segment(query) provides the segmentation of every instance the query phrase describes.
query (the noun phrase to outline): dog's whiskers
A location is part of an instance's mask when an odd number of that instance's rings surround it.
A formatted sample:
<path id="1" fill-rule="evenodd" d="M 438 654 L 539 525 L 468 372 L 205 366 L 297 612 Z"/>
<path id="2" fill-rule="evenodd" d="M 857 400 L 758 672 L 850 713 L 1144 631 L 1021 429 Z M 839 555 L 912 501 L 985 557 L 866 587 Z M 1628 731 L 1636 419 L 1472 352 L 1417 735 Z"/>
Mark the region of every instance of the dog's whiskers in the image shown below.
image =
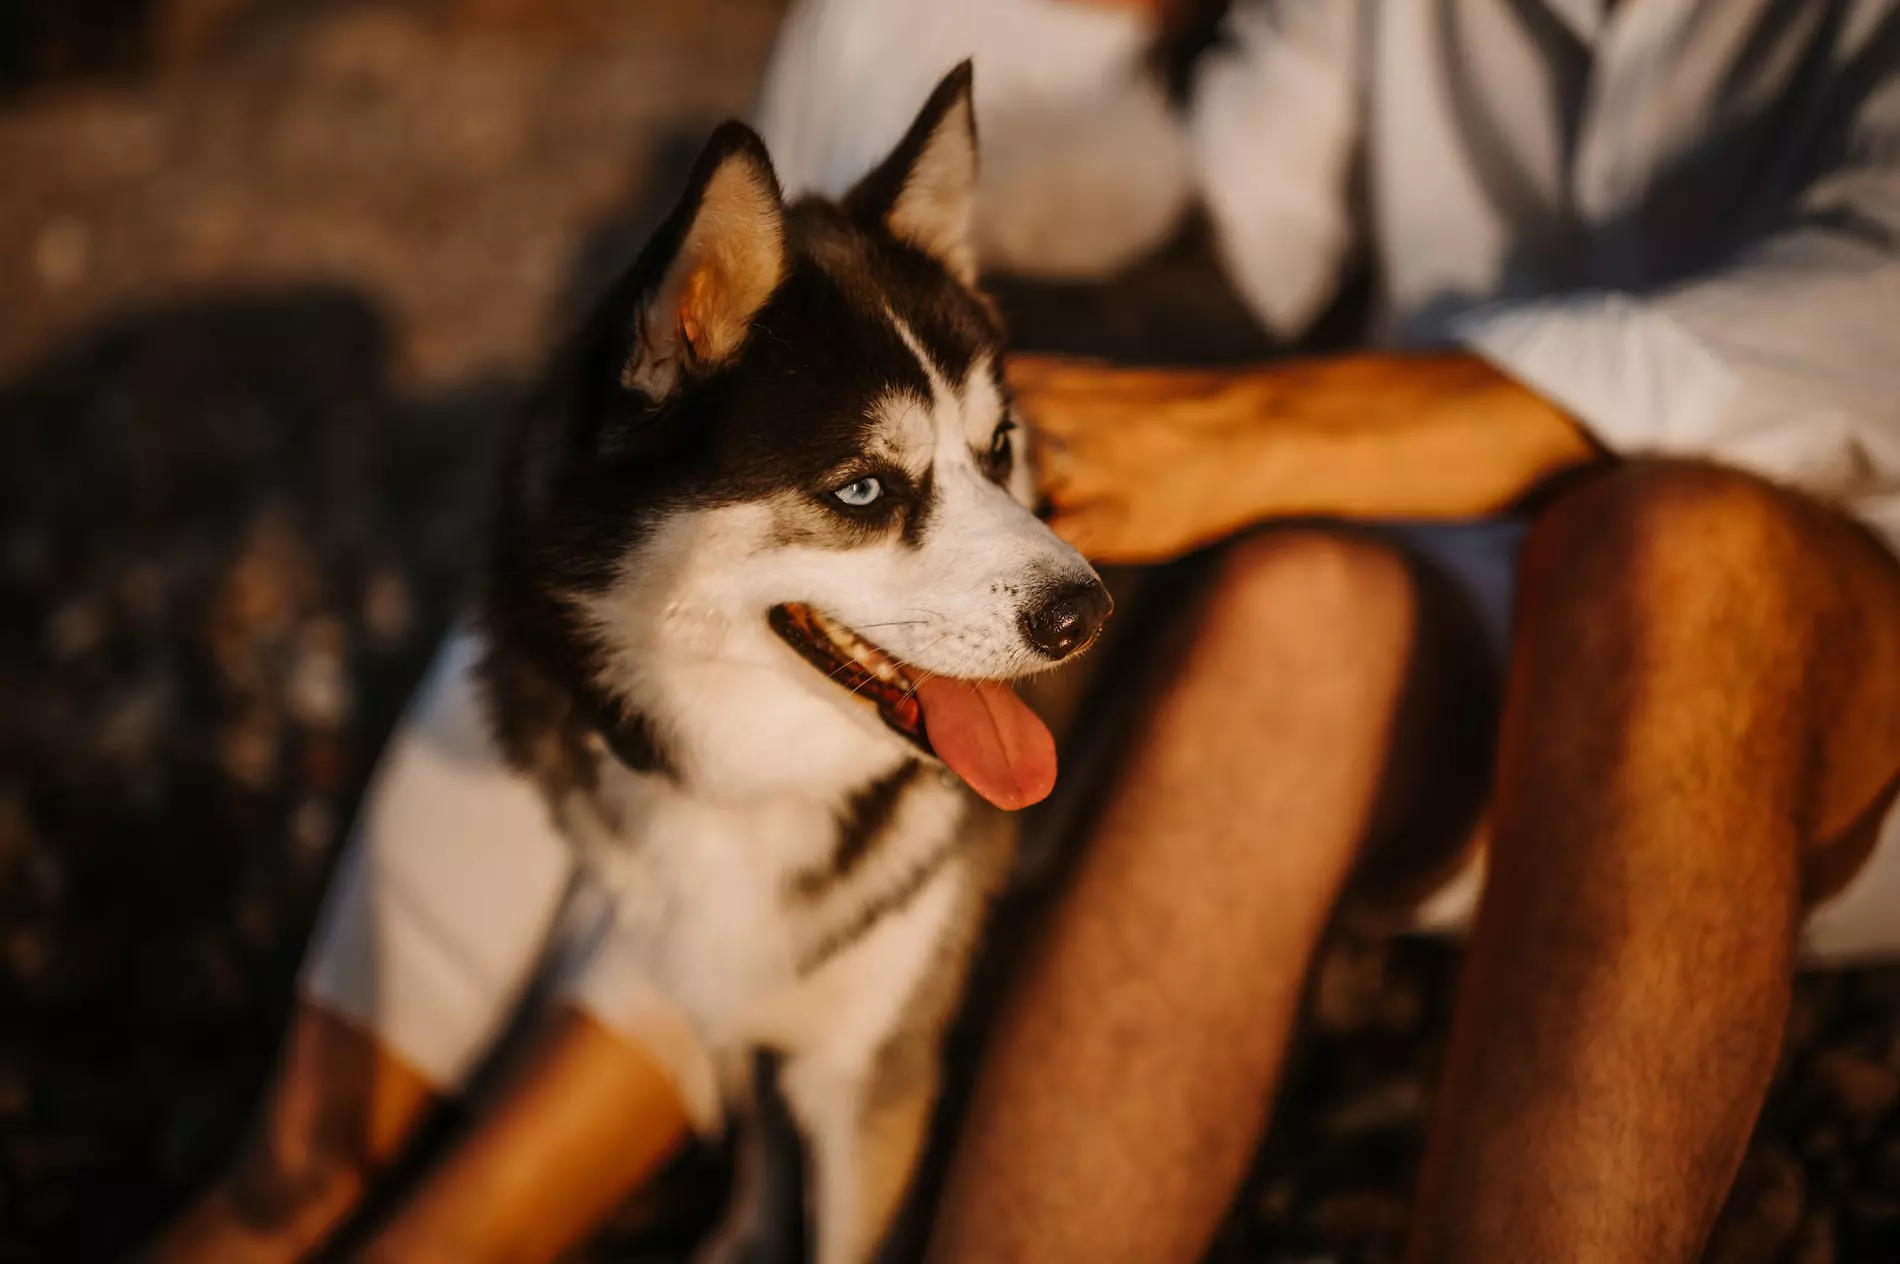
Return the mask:
<path id="1" fill-rule="evenodd" d="M 918 691 L 924 683 L 941 674 L 926 668 L 917 667 L 909 689 L 902 695 L 905 700 L 914 699 Z M 945 633 L 930 644 L 921 652 L 926 653 L 950 637 L 950 633 Z"/>
<path id="2" fill-rule="evenodd" d="M 850 696 L 856 696 L 858 692 L 877 677 L 868 676 L 850 690 Z M 951 635 L 946 632 L 934 641 L 922 651 L 926 653 Z M 914 698 L 917 688 L 917 683 L 913 683 L 910 688 L 901 696 L 906 699 Z M 924 672 L 926 678 L 931 674 L 926 669 L 916 668 L 916 671 Z M 908 676 L 910 670 L 906 670 L 904 674 Z"/>
<path id="3" fill-rule="evenodd" d="M 906 700 L 913 699 L 922 685 L 930 679 L 937 677 L 938 673 L 920 669 L 920 673 L 902 697 Z"/>

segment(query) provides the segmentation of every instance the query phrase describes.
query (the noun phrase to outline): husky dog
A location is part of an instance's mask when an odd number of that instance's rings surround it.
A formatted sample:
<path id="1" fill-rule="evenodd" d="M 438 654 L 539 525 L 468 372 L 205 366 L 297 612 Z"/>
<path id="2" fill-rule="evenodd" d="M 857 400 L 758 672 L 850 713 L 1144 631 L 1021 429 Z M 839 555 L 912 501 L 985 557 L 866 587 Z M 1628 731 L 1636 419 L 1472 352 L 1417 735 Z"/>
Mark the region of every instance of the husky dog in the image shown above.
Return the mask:
<path id="1" fill-rule="evenodd" d="M 563 355 L 510 440 L 482 617 L 489 651 L 481 671 L 492 723 L 508 759 L 540 785 L 559 825 L 614 895 L 616 936 L 646 981 L 692 1022 L 712 1069 L 702 1124 L 749 1113 L 754 1064 L 769 1059 L 807 1152 L 816 1259 L 847 1264 L 873 1253 L 909 1180 L 936 1093 L 938 1047 L 989 892 L 1006 868 L 1010 843 L 995 811 L 1039 800 L 1055 779 L 1053 739 L 1007 683 L 1071 657 L 1089 644 L 1111 607 L 1095 572 L 1031 513 L 1025 436 L 1003 385 L 1001 330 L 977 283 L 970 231 L 977 165 L 968 63 L 942 81 L 896 149 L 841 200 L 784 203 L 763 143 L 738 122 L 719 128 L 698 161 L 682 203 Z M 711 1256 L 739 1259 L 760 1227 L 745 1188 L 755 1165 L 741 1140 L 741 1196 Z"/>

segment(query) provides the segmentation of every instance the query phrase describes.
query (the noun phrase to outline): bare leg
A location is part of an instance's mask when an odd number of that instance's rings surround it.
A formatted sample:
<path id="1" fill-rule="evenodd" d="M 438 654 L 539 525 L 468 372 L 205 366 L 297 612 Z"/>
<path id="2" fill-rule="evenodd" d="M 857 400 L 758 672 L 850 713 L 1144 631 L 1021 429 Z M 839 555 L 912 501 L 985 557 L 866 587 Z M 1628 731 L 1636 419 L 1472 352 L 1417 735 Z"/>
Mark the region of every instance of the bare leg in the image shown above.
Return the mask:
<path id="1" fill-rule="evenodd" d="M 315 1005 L 304 1001 L 295 1011 L 280 1069 L 255 1138 L 238 1162 L 147 1250 L 151 1264 L 290 1264 L 315 1248 L 356 1207 L 374 1173 L 395 1157 L 418 1121 L 437 1100 L 428 1081 L 366 1033 Z"/>
<path id="2" fill-rule="evenodd" d="M 1023 1261 L 1194 1261 L 1203 1251 L 1252 1155 L 1273 1091 L 1310 956 L 1367 827 L 1414 633 L 1414 593 L 1403 563 L 1375 546 L 1317 532 L 1277 532 L 1236 544 L 1172 679 L 1162 680 L 1134 759 L 1040 945 L 1008 1003 L 986 1062 L 941 1212 L 933 1260 L 1001 1264 Z"/>
<path id="3" fill-rule="evenodd" d="M 523 1264 L 554 1260 L 593 1230 L 688 1137 L 690 1125 L 670 1079 L 643 1049 L 578 1010 L 560 1009 L 512 1081 L 364 1254 L 379 1264 Z"/>
<path id="4" fill-rule="evenodd" d="M 1788 998 L 1804 870 L 1814 871 L 1900 768 L 1900 570 L 1858 531 L 1821 508 L 1746 478 L 1694 465 L 1626 466 L 1572 492 L 1541 518 L 1527 547 L 1516 652 L 1503 725 L 1490 884 L 1475 934 L 1415 1218 L 1411 1261 L 1684 1262 L 1695 1260 L 1733 1177 L 1774 1065 Z"/>

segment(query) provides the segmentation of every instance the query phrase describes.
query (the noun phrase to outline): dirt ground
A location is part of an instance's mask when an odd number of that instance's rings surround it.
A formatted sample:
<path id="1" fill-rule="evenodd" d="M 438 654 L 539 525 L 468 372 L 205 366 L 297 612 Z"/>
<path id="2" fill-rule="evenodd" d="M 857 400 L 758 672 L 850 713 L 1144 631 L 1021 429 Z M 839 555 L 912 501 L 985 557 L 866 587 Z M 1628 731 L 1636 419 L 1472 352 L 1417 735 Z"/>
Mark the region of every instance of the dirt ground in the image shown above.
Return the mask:
<path id="1" fill-rule="evenodd" d="M 154 40 L 154 67 L 29 85 L 0 103 L 0 818 L 0 1264 L 115 1259 L 231 1151 L 267 1067 L 297 956 L 369 767 L 470 576 L 490 442 L 547 340 L 655 222 L 711 123 L 748 106 L 780 0 L 609 4 L 575 0 L 430 0 L 353 4 L 306 0 L 180 0 Z M 1457 960 L 1451 947 L 1338 935 L 1323 956 L 1310 1023 L 1273 1135 L 1211 1259 L 1273 1261 L 1394 1261 Z M 1801 983 L 1783 1073 L 1711 1259 L 1726 1264 L 1900 1260 L 1900 970 L 1821 975 Z M 587 1255 L 596 1260 L 675 1260 L 718 1186 L 711 1161 L 686 1165 Z M 1129 316 L 1107 341 L 1170 355 L 1157 324 Z M 1182 273 L 1160 266 L 1142 291 L 1158 306 L 1184 303 Z M 1058 324 L 1086 298 L 1058 293 L 1017 298 Z M 1217 294 L 1194 298 L 1202 317 L 1234 310 Z M 1237 322 L 1222 354 L 1252 345 Z"/>

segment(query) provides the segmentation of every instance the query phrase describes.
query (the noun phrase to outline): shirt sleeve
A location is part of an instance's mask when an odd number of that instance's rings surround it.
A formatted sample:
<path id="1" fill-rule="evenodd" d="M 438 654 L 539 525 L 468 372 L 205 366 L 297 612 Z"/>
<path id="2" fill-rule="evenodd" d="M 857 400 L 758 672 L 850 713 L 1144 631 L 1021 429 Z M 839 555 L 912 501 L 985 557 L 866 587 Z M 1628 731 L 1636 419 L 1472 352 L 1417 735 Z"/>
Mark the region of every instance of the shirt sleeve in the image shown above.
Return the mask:
<path id="1" fill-rule="evenodd" d="M 1363 125 L 1359 75 L 1363 0 L 1255 0 L 1234 6 L 1220 50 L 1210 55 L 1195 81 L 1190 118 L 1190 145 L 1197 186 L 1213 224 L 1223 265 L 1250 306 L 1275 335 L 1290 339 L 1305 331 L 1334 295 L 1357 232 L 1348 192 Z"/>
<path id="2" fill-rule="evenodd" d="M 1874 85 L 1846 110 L 1839 158 L 1795 199 L 1785 223 L 1715 270 L 1650 293 L 1586 291 L 1478 308 L 1453 325 L 1456 339 L 1573 414 L 1609 449 L 1631 455 L 1688 455 L 1722 460 L 1833 500 L 1889 503 L 1900 490 L 1900 56 L 1889 39 L 1884 65 L 1856 67 L 1859 82 Z"/>

